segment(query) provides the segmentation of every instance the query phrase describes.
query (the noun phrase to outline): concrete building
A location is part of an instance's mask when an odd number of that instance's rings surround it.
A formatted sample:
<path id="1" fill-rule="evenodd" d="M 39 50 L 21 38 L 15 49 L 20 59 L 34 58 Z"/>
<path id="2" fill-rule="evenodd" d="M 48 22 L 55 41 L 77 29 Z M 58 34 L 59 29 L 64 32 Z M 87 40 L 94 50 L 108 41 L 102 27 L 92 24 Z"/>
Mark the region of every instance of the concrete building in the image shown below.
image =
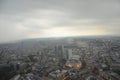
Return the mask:
<path id="1" fill-rule="evenodd" d="M 72 49 L 68 49 L 68 59 L 70 60 L 72 58 L 73 54 Z"/>
<path id="2" fill-rule="evenodd" d="M 56 71 L 52 71 L 54 72 L 49 73 L 49 76 L 55 79 L 62 78 L 64 77 L 67 72 L 67 70 L 61 70 L 63 71 L 57 70 Z"/>

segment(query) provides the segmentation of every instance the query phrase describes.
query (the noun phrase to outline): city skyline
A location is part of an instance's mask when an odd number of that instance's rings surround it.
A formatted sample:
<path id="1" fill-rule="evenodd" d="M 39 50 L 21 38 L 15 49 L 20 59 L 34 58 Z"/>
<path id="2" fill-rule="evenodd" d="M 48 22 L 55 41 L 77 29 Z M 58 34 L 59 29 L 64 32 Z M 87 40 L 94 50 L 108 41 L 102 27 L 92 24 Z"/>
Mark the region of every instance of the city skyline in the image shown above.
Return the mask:
<path id="1" fill-rule="evenodd" d="M 106 35 L 115 36 L 119 36 L 120 34 L 119 32 L 120 28 L 120 2 L 119 0 L 89 0 L 91 1 L 85 0 L 38 0 L 19 0 L 21 1 L 15 0 L 1 0 L 0 3 L 0 43 L 5 42 L 30 38 L 37 38 L 56 37 L 60 37 L 79 36 L 93 36 L 100 35 L 104 36 Z"/>

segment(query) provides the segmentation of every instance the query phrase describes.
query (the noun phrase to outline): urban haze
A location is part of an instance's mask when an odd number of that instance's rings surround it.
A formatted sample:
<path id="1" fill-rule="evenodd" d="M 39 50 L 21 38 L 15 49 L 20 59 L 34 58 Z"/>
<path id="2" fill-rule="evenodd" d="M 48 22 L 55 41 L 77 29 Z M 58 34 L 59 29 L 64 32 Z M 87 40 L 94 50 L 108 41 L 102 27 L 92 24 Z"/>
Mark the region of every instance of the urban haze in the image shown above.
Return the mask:
<path id="1" fill-rule="evenodd" d="M 120 80 L 120 0 L 0 0 L 0 80 Z"/>

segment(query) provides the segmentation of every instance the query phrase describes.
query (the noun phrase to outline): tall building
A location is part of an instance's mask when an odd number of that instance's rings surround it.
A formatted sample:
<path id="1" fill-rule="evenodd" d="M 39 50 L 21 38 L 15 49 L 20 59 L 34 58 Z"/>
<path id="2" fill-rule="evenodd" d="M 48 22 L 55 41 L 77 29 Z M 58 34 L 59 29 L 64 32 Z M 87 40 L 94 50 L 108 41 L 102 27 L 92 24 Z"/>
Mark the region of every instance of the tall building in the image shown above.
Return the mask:
<path id="1" fill-rule="evenodd" d="M 64 57 L 64 49 L 63 45 L 59 45 L 61 46 L 55 46 L 55 48 L 56 58 L 57 56 L 60 62 Z"/>
<path id="2" fill-rule="evenodd" d="M 68 59 L 70 60 L 72 58 L 73 54 L 72 49 L 68 49 Z"/>
<path id="3" fill-rule="evenodd" d="M 80 58 L 80 56 L 79 55 L 75 55 L 73 50 L 72 49 L 68 49 L 68 60 L 72 59 L 77 60 L 81 59 Z"/>

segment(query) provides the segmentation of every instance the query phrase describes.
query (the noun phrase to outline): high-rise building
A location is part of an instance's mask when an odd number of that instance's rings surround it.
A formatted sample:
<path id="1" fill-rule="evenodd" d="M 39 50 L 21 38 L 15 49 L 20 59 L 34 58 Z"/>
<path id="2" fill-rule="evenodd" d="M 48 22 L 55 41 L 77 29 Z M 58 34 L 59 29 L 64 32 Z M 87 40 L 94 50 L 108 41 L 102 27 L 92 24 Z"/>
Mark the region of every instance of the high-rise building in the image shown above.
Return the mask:
<path id="1" fill-rule="evenodd" d="M 57 56 L 60 61 L 64 58 L 64 49 L 63 45 L 59 45 L 61 46 L 55 46 L 55 50 L 56 58 Z"/>
<path id="2" fill-rule="evenodd" d="M 68 59 L 71 59 L 73 55 L 72 49 L 68 49 Z"/>

